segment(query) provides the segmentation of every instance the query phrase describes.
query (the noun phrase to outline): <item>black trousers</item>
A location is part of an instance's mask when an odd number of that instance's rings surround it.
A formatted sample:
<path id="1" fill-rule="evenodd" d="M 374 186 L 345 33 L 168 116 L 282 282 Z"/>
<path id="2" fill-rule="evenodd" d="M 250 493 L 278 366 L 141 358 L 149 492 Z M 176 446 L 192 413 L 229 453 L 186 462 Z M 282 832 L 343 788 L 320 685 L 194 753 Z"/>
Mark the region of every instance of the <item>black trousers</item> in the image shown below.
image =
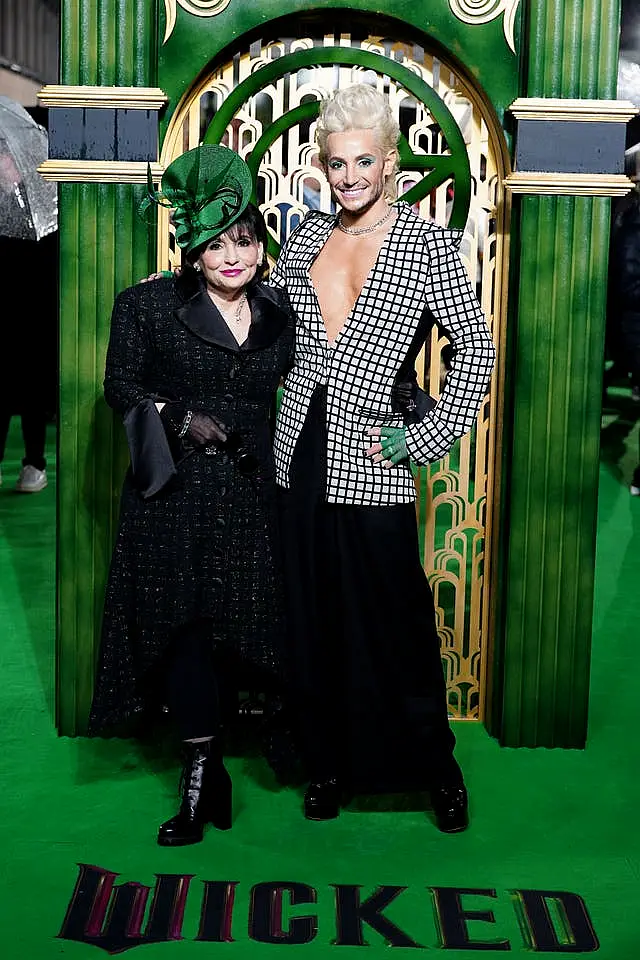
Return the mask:
<path id="1" fill-rule="evenodd" d="M 294 684 L 304 754 L 310 779 L 322 780 L 336 775 L 353 787 L 369 791 L 420 789 L 436 782 L 460 783 L 462 776 L 453 755 L 455 740 L 447 718 L 446 693 L 431 590 L 420 562 L 414 503 L 377 507 L 326 504 L 326 412 L 324 391 L 317 391 L 295 450 L 288 490 L 280 490 L 280 508 Z"/>
<path id="2" fill-rule="evenodd" d="M 32 409 L 25 408 L 20 415 L 25 454 L 22 466 L 31 465 L 42 471 L 46 468 L 45 454 L 46 430 L 47 422 L 45 410 L 39 407 Z M 0 412 L 0 463 L 3 459 L 12 415 L 9 407 L 1 407 Z"/>

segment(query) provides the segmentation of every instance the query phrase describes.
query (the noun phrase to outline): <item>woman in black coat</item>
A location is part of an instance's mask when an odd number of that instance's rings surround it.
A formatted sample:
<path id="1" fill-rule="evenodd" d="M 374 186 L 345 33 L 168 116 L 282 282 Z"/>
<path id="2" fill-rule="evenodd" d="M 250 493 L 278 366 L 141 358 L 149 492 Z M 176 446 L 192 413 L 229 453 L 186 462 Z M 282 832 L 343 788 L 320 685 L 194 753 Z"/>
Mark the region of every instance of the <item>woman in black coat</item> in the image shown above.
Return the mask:
<path id="1" fill-rule="evenodd" d="M 173 205 L 178 238 L 188 258 L 180 277 L 158 279 L 126 289 L 115 301 L 106 367 L 105 398 L 124 419 L 133 464 L 123 486 L 120 523 L 106 593 L 101 649 L 90 724 L 92 734 L 119 731 L 154 707 L 167 703 L 185 747 L 184 786 L 179 814 L 161 826 L 157 841 L 163 846 L 198 842 L 208 821 L 223 829 L 231 826 L 231 783 L 222 761 L 220 687 L 229 672 L 249 678 L 263 690 L 279 691 L 283 678 L 283 617 L 279 574 L 270 421 L 277 384 L 291 361 L 294 327 L 286 297 L 261 283 L 267 229 L 259 211 L 247 203 L 251 188 L 249 172 L 237 155 L 222 147 L 201 147 L 184 154 L 167 169 L 161 186 Z M 191 192 L 192 208 L 185 211 L 185 189 Z"/>
<path id="2" fill-rule="evenodd" d="M 614 338 L 616 367 L 621 368 L 629 373 L 633 399 L 640 402 L 640 184 L 636 183 L 635 188 L 622 200 L 613 222 L 609 266 L 608 313 L 609 328 Z M 630 491 L 634 496 L 640 496 L 640 462 L 639 458 L 631 480 Z"/>

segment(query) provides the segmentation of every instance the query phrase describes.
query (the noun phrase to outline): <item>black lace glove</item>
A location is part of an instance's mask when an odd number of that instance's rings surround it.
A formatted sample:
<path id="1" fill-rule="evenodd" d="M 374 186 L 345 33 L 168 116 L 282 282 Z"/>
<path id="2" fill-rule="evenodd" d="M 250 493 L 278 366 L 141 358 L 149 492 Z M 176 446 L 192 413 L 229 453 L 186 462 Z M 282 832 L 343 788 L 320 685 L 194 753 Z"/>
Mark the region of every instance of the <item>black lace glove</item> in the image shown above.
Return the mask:
<path id="1" fill-rule="evenodd" d="M 165 428 L 173 454 L 179 459 L 186 446 L 187 452 L 198 447 L 215 447 L 225 452 L 242 474 L 249 477 L 258 474 L 259 463 L 255 455 L 246 448 L 243 438 L 239 433 L 230 431 L 221 421 L 205 411 L 190 408 L 185 402 L 167 402 L 159 413 Z"/>
<path id="2" fill-rule="evenodd" d="M 190 408 L 185 402 L 167 402 L 159 413 L 170 441 L 182 441 L 183 445 L 195 447 L 211 445 L 223 448 L 227 441 L 227 431 L 225 426 L 213 416 L 205 411 Z"/>

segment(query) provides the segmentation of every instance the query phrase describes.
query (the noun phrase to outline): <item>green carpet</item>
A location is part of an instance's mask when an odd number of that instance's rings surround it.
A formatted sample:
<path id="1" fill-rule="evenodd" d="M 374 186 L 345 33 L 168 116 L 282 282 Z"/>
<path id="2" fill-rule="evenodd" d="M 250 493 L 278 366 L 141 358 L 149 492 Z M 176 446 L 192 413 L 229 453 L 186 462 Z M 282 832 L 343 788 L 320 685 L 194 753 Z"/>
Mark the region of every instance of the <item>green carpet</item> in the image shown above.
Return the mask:
<path id="1" fill-rule="evenodd" d="M 586 751 L 504 750 L 476 723 L 457 723 L 458 753 L 470 789 L 472 825 L 465 834 L 441 836 L 421 809 L 345 811 L 337 821 L 311 824 L 301 817 L 299 792 L 275 787 L 263 765 L 236 757 L 228 759 L 235 790 L 234 827 L 226 834 L 209 830 L 203 844 L 169 851 L 155 844 L 156 825 L 175 811 L 176 767 L 167 752 L 148 750 L 133 742 L 57 738 L 52 719 L 54 602 L 55 476 L 51 427 L 50 487 L 35 496 L 13 493 L 21 453 L 18 423 L 14 420 L 0 497 L 0 655 L 3 787 L 0 796 L 2 883 L 0 891 L 0 956 L 4 958 L 91 958 L 125 948 L 148 960 L 190 958 L 369 957 L 425 955 L 469 958 L 481 951 L 485 956 L 596 952 L 602 960 L 635 960 L 640 952 L 640 779 L 636 770 L 638 714 L 634 683 L 640 634 L 640 498 L 630 498 L 627 487 L 637 453 L 637 429 L 630 401 L 622 394 L 604 419 L 590 732 Z M 116 873 L 110 907 L 106 901 Z"/>

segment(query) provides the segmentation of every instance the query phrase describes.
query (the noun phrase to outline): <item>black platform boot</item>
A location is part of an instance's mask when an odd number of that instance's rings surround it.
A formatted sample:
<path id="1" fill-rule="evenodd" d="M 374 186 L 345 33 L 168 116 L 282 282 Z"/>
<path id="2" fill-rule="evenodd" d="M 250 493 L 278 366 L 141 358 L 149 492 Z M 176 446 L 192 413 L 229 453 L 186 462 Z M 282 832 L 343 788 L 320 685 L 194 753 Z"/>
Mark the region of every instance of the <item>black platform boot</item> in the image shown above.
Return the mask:
<path id="1" fill-rule="evenodd" d="M 456 783 L 452 784 L 441 784 L 437 786 L 432 786 L 430 793 L 431 804 L 438 829 L 446 833 L 454 833 L 464 831 L 468 825 L 468 798 L 466 789 L 463 783 Z"/>
<path id="2" fill-rule="evenodd" d="M 219 745 L 213 740 L 198 743 L 185 743 L 185 762 L 181 779 L 182 802 L 178 814 L 159 827 L 158 844 L 165 846 L 189 845 L 203 840 L 204 826 L 209 822 L 222 831 L 232 827 L 232 781 L 223 763 Z"/>
<path id="3" fill-rule="evenodd" d="M 341 791 L 335 778 L 319 782 L 312 782 L 308 787 L 304 797 L 304 814 L 306 819 L 318 821 L 330 820 L 339 817 L 341 798 Z"/>

